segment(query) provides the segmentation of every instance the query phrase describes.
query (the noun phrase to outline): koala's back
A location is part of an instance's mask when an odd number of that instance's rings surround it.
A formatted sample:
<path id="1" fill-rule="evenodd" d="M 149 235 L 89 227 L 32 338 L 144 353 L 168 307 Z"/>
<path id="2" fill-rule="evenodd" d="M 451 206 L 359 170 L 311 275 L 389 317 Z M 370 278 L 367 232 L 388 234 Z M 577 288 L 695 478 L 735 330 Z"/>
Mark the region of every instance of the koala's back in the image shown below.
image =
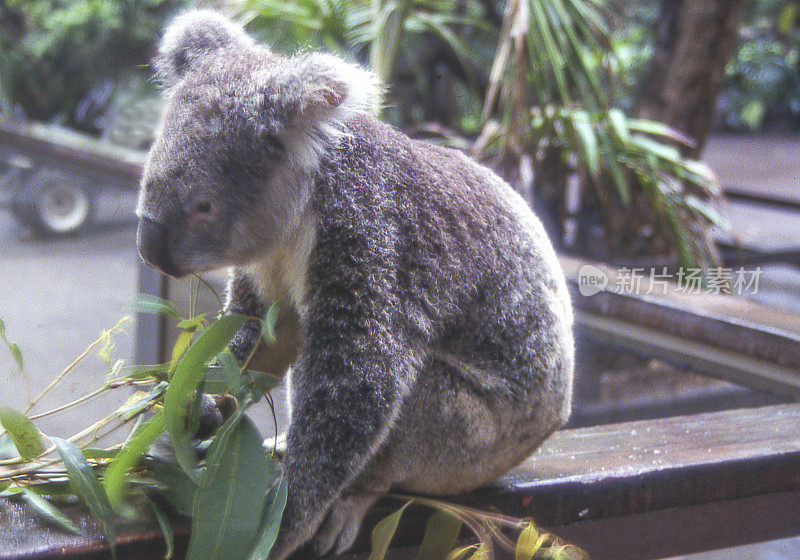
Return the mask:
<path id="1" fill-rule="evenodd" d="M 350 295 L 368 300 L 380 291 L 400 307 L 410 339 L 420 345 L 422 354 L 443 360 L 474 381 L 475 385 L 533 406 L 546 406 L 564 417 L 568 414 L 573 364 L 572 313 L 565 281 L 551 244 L 543 228 L 522 198 L 494 173 L 458 152 L 416 141 L 366 115 L 359 114 L 345 123 L 349 131 L 322 159 L 313 201 L 319 218 L 317 248 L 311 264 L 311 277 L 347 275 L 357 268 L 367 281 L 362 289 L 371 293 Z"/>

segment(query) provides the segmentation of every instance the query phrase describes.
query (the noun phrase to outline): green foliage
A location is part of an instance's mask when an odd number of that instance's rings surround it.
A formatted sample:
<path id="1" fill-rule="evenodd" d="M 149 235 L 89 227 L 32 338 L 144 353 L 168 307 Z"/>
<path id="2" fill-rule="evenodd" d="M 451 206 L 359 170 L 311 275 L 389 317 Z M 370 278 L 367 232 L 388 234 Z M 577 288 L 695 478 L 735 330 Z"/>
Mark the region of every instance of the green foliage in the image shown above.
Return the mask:
<path id="1" fill-rule="evenodd" d="M 112 557 L 115 557 L 115 538 L 116 534 L 113 511 L 106 494 L 90 464 L 77 446 L 71 442 L 55 437 L 51 437 L 57 448 L 70 480 L 71 484 L 75 491 L 82 499 L 100 525 L 104 536 L 111 549 Z"/>
<path id="2" fill-rule="evenodd" d="M 156 415 L 133 431 L 121 449 L 112 460 L 105 472 L 104 481 L 105 491 L 113 508 L 119 510 L 126 494 L 127 486 L 127 474 L 140 460 L 143 455 L 147 452 L 151 445 L 163 432 L 165 428 L 164 411 L 159 411 Z"/>
<path id="3" fill-rule="evenodd" d="M 620 65 L 612 49 L 611 29 L 604 2 L 565 0 L 509 0 L 488 87 L 484 112 L 486 123 L 476 148 L 479 153 L 493 158 L 494 164 L 524 192 L 531 191 L 559 216 L 567 212 L 566 183 L 572 174 L 592 188 L 581 190 L 580 207 L 597 211 L 596 223 L 603 227 L 607 253 L 604 257 L 634 256 L 638 253 L 674 252 L 683 266 L 711 265 L 717 256 L 707 237 L 711 225 L 725 226 L 714 211 L 712 199 L 720 194 L 714 175 L 699 162 L 682 157 L 679 147 L 689 141 L 680 134 L 660 123 L 628 118 L 613 94 Z M 595 225 L 587 215 L 583 226 L 586 231 Z M 580 240 L 572 242 L 581 250 Z"/>
<path id="4" fill-rule="evenodd" d="M 250 560 L 268 560 L 269 554 L 277 538 L 280 523 L 286 504 L 288 487 L 285 479 L 281 476 L 273 485 L 267 495 L 265 502 L 265 508 L 263 528 L 252 554 Z"/>
<path id="5" fill-rule="evenodd" d="M 24 365 L 22 353 L 20 347 L 16 343 L 9 341 L 6 335 L 5 323 L 0 319 L 0 340 L 2 340 L 12 355 L 20 373 L 24 373 Z"/>
<path id="6" fill-rule="evenodd" d="M 195 462 L 191 444 L 194 433 L 189 424 L 189 407 L 196 398 L 195 392 L 202 379 L 207 363 L 226 348 L 227 344 L 247 318 L 239 315 L 227 315 L 222 317 L 198 337 L 177 364 L 164 398 L 165 425 L 179 465 L 193 478 L 197 477 Z"/>
<path id="7" fill-rule="evenodd" d="M 722 97 L 722 114 L 725 125 L 735 129 L 755 130 L 765 125 L 776 125 L 782 128 L 800 128 L 800 8 L 795 0 L 774 1 L 758 0 L 750 3 L 744 23 L 740 31 L 740 40 L 726 71 L 726 80 Z"/>
<path id="8" fill-rule="evenodd" d="M 454 547 L 462 529 L 463 523 L 458 516 L 448 512 L 436 509 L 430 517 L 426 526 L 426 531 L 416 557 L 416 560 L 444 560 Z"/>
<path id="9" fill-rule="evenodd" d="M 97 131 L 100 117 L 117 90 L 146 87 L 150 72 L 147 66 L 153 38 L 158 36 L 163 23 L 185 2 L 173 0 L 149 0 L 145 2 L 130 0 L 17 0 L 4 3 L 0 14 L 7 23 L 0 26 L 0 110 L 10 112 L 18 108 L 28 117 L 37 120 L 62 122 L 89 131 Z"/>
<path id="10" fill-rule="evenodd" d="M 412 503 L 408 501 L 405 505 L 376 524 L 372 531 L 371 538 L 371 542 L 372 548 L 368 560 L 384 560 L 405 509 Z"/>
<path id="11" fill-rule="evenodd" d="M 280 472 L 279 463 L 267 453 L 262 444 L 262 439 L 252 422 L 242 414 L 241 408 L 219 430 L 211 445 L 195 499 L 192 520 L 192 539 L 187 556 L 189 560 L 214 559 L 235 560 L 249 558 L 256 544 L 259 544 L 259 556 L 263 549 L 268 549 L 265 542 L 255 540 L 262 530 L 263 513 L 266 505 L 266 491 L 277 479 Z M 270 528 L 276 524 L 276 516 L 270 516 Z"/>
<path id="12" fill-rule="evenodd" d="M 5 406 L 0 406 L 0 423 L 12 439 L 21 458 L 25 460 L 30 460 L 39 456 L 45 451 L 40 434 L 28 417 L 17 411 Z"/>
<path id="13" fill-rule="evenodd" d="M 226 315 L 209 324 L 200 315 L 184 318 L 166 301 L 146 308 L 169 315 L 185 331 L 196 335 L 186 351 L 177 353 L 172 369 L 164 365 L 117 368 L 117 376 L 107 381 L 100 392 L 131 386 L 141 388 L 115 412 L 67 440 L 52 436 L 53 449 L 16 444 L 18 449 L 29 449 L 24 457 L 13 457 L 13 443 L 23 434 L 21 441 L 40 440 L 39 432 L 24 414 L 6 408 L 0 409 L 0 419 L 9 433 L 0 438 L 0 499 L 25 499 L 44 521 L 62 531 L 79 535 L 80 531 L 52 502 L 54 498 L 78 495 L 97 521 L 113 553 L 116 534 L 114 511 L 129 514 L 134 498 L 144 502 L 145 508 L 137 511 L 153 515 L 165 539 L 168 560 L 174 551 L 174 533 L 167 516 L 149 496 L 155 491 L 176 511 L 192 518 L 192 532 L 188 555 L 189 560 L 267 560 L 278 535 L 288 491 L 278 456 L 264 448 L 261 437 L 245 410 L 280 381 L 238 365 L 225 346 L 246 317 Z M 407 503 L 373 528 L 371 560 L 384 559 L 406 508 L 413 504 L 434 509 L 416 560 L 441 560 L 456 558 L 492 559 L 495 547 L 524 552 L 526 558 L 581 559 L 586 557 L 578 548 L 566 546 L 553 536 L 541 533 L 528 521 L 427 498 L 410 496 L 389 496 Z M 198 392 L 207 382 L 221 391 L 229 389 L 237 407 L 209 441 L 197 442 L 186 424 Z M 187 445 L 188 463 L 179 466 L 150 455 L 150 444 L 168 431 L 169 414 L 180 420 L 179 435 Z M 122 446 L 91 447 L 100 428 L 117 420 L 116 429 L 134 422 L 135 426 Z M 465 527 L 479 539 L 477 544 L 452 550 Z M 273 332 L 278 307 L 263 320 L 262 333 Z M 33 417 L 39 418 L 84 403 L 85 397 Z M 122 321 L 91 344 L 83 356 L 118 330 Z M 56 450 L 59 459 L 46 458 Z M 64 378 L 61 373 L 51 387 Z M 208 449 L 203 459 L 199 449 Z"/>
<path id="14" fill-rule="evenodd" d="M 52 524 L 57 528 L 71 534 L 80 535 L 81 531 L 67 517 L 44 498 L 27 488 L 22 488 L 22 494 L 25 500 L 44 517 L 45 520 Z"/>

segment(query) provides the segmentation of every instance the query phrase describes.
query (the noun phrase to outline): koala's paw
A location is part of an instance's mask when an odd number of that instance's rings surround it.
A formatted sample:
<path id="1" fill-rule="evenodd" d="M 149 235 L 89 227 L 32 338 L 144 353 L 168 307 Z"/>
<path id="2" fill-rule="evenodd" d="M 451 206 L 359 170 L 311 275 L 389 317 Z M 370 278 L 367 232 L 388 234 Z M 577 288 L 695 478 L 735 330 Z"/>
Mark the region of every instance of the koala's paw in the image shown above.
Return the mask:
<path id="1" fill-rule="evenodd" d="M 378 498 L 375 494 L 354 494 L 343 497 L 333 505 L 312 540 L 313 549 L 318 556 L 322 556 L 332 551 L 340 555 L 351 547 L 357 536 L 365 514 Z"/>
<path id="2" fill-rule="evenodd" d="M 205 439 L 209 437 L 232 415 L 236 408 L 236 401 L 231 397 L 227 395 L 212 395 L 204 394 L 201 396 L 200 415 L 200 423 L 195 438 L 200 439 Z"/>

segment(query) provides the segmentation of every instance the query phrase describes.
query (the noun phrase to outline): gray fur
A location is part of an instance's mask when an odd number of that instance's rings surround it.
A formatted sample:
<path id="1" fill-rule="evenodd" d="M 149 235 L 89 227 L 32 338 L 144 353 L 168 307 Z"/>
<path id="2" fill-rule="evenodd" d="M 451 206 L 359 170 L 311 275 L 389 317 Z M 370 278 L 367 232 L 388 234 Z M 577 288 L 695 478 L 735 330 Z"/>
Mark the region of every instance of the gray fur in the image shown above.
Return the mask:
<path id="1" fill-rule="evenodd" d="M 365 513 L 379 494 L 391 488 L 434 494 L 459 493 L 487 483 L 524 459 L 569 416 L 573 365 L 572 313 L 564 278 L 544 229 L 521 198 L 495 174 L 458 152 L 414 141 L 362 111 L 371 102 L 374 86 L 368 74 L 329 55 L 306 54 L 284 59 L 255 44 L 217 15 L 201 12 L 180 19 L 167 33 L 157 64 L 168 87 L 169 105 L 162 132 L 152 150 L 142 183 L 139 214 L 163 228 L 163 237 L 143 236 L 140 240 L 142 255 L 165 255 L 176 275 L 233 266 L 227 310 L 263 315 L 269 300 L 280 299 L 292 309 L 281 326 L 293 351 L 271 367 L 284 370 L 291 364 L 291 418 L 284 466 L 289 486 L 289 501 L 272 559 L 281 559 L 313 537 L 317 551 L 348 549 Z M 240 360 L 252 348 L 258 329 L 246 325 L 232 345 Z M 197 199 L 210 200 L 212 214 L 194 210 Z M 173 60 L 191 60 L 177 76 Z"/>

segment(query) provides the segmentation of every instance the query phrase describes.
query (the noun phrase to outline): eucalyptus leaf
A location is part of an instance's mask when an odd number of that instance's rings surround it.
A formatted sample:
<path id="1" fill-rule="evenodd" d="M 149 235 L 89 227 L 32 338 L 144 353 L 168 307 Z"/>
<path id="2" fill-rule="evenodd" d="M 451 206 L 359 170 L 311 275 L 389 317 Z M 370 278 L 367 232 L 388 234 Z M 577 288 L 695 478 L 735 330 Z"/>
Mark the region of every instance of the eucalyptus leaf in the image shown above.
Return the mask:
<path id="1" fill-rule="evenodd" d="M 446 558 L 446 560 L 461 560 L 466 557 L 466 555 L 471 553 L 476 550 L 479 546 L 474 544 L 461 547 L 450 552 Z"/>
<path id="2" fill-rule="evenodd" d="M 12 342 L 8 344 L 10 350 L 13 356 L 19 371 L 24 371 L 24 366 L 22 353 L 20 348 L 17 344 Z"/>
<path id="3" fill-rule="evenodd" d="M 158 461 L 151 461 L 148 465 L 150 469 L 150 476 L 160 485 L 159 494 L 164 499 L 179 513 L 188 517 L 192 516 L 193 507 L 198 485 L 181 469 L 171 464 Z"/>
<path id="4" fill-rule="evenodd" d="M 269 344 L 274 344 L 277 340 L 274 329 L 277 321 L 280 310 L 280 303 L 274 302 L 269 308 L 262 322 L 261 334 L 265 342 Z"/>
<path id="5" fill-rule="evenodd" d="M 27 416 L 20 412 L 5 406 L 0 406 L 0 423 L 12 439 L 21 458 L 26 460 L 30 460 L 42 454 L 45 450 L 40 433 Z"/>
<path id="6" fill-rule="evenodd" d="M 446 560 L 449 553 L 452 550 L 461 531 L 462 525 L 462 521 L 455 515 L 437 509 L 429 518 L 426 527 L 426 531 L 423 540 L 417 553 L 416 560 Z"/>
<path id="7" fill-rule="evenodd" d="M 90 448 L 83 448 L 82 452 L 87 459 L 92 459 L 96 460 L 105 459 L 112 459 L 119 453 L 119 449 Z"/>
<path id="8" fill-rule="evenodd" d="M 368 560 L 384 560 L 401 518 L 405 510 L 412 502 L 408 502 L 399 509 L 382 520 L 373 528 L 371 539 L 371 551 Z"/>
<path id="9" fill-rule="evenodd" d="M 222 380 L 226 387 L 227 392 L 231 394 L 236 394 L 241 386 L 242 380 L 241 369 L 236 359 L 227 347 L 224 351 L 219 354 L 218 358 L 221 368 Z"/>
<path id="10" fill-rule="evenodd" d="M 287 484 L 284 478 L 280 477 L 267 494 L 263 526 L 262 530 L 253 552 L 250 556 L 250 560 L 268 560 L 270 552 L 276 540 L 283 512 L 285 508 L 287 497 Z"/>
<path id="11" fill-rule="evenodd" d="M 163 410 L 143 424 L 136 431 L 125 443 L 122 448 L 105 471 L 104 482 L 105 491 L 113 509 L 118 510 L 122 504 L 127 487 L 126 474 L 140 459 L 157 437 L 164 432 L 164 419 Z"/>
<path id="12" fill-rule="evenodd" d="M 174 553 L 174 532 L 171 523 L 163 511 L 150 498 L 145 496 L 145 498 L 151 509 L 158 523 L 165 541 L 166 552 L 165 550 L 164 560 L 170 560 Z"/>
<path id="13" fill-rule="evenodd" d="M 66 532 L 78 535 L 82 534 L 80 530 L 74 525 L 70 519 L 44 498 L 28 489 L 22 488 L 22 494 L 26 501 L 35 509 L 50 523 L 56 527 Z"/>
<path id="14" fill-rule="evenodd" d="M 196 461 L 191 448 L 191 441 L 194 434 L 187 429 L 188 409 L 194 399 L 194 393 L 205 372 L 207 363 L 224 349 L 229 341 L 245 321 L 245 317 L 238 315 L 227 315 L 220 318 L 195 340 L 177 364 L 164 399 L 165 424 L 179 465 L 193 478 L 197 478 Z"/>
<path id="15" fill-rule="evenodd" d="M 161 397 L 167 389 L 168 382 L 162 382 L 155 386 L 148 392 L 136 392 L 115 412 L 126 419 L 131 419 L 137 414 L 141 412 L 151 404 L 155 400 Z"/>
<path id="16" fill-rule="evenodd" d="M 140 313 L 155 314 L 179 320 L 183 319 L 174 305 L 174 304 L 164 299 L 150 294 L 141 293 L 136 295 L 130 306 L 132 310 Z"/>
<path id="17" fill-rule="evenodd" d="M 263 448 L 262 439 L 253 423 L 239 410 L 220 428 L 210 447 L 194 503 L 192 519 L 192 537 L 187 556 L 187 560 L 236 560 L 248 558 L 255 544 L 261 525 L 266 499 L 266 490 L 277 477 L 277 464 Z"/>
<path id="18" fill-rule="evenodd" d="M 103 534 L 111 550 L 112 558 L 116 558 L 115 545 L 116 534 L 113 511 L 107 497 L 94 472 L 79 448 L 72 443 L 57 437 L 50 438 L 56 446 L 67 471 L 68 477 L 76 493 L 81 497 L 100 526 Z"/>
<path id="19" fill-rule="evenodd" d="M 515 551 L 515 560 L 531 560 L 534 556 L 541 548 L 548 535 L 541 533 L 533 523 L 529 523 L 521 532 L 517 540 Z"/>

